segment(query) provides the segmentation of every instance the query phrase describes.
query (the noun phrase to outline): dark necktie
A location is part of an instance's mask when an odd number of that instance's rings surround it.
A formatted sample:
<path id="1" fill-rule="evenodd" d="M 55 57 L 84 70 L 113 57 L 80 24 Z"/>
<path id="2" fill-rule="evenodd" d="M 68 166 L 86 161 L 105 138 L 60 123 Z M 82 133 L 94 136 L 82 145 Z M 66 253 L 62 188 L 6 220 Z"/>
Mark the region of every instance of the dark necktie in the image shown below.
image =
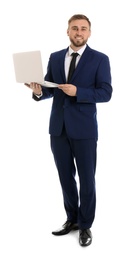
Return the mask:
<path id="1" fill-rule="evenodd" d="M 72 53 L 71 56 L 72 54 L 72 59 L 70 64 L 68 76 L 67 82 L 69 82 L 75 69 L 75 67 L 76 59 L 79 54 L 77 53 Z"/>

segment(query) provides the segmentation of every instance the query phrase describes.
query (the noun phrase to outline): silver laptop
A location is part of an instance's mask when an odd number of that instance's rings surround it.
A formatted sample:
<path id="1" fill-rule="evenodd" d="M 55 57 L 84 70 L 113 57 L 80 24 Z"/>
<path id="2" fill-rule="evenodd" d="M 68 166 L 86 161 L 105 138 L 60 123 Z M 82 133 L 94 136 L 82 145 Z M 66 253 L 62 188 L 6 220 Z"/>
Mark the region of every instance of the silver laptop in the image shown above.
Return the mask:
<path id="1" fill-rule="evenodd" d="M 23 52 L 15 53 L 13 55 L 13 61 L 15 74 L 16 82 L 21 83 L 28 83 L 35 82 L 42 85 L 42 86 L 49 87 L 56 87 L 59 85 L 57 84 L 52 82 L 46 81 L 44 81 L 43 67 L 42 64 L 41 52 L 38 50 L 36 51 Z"/>

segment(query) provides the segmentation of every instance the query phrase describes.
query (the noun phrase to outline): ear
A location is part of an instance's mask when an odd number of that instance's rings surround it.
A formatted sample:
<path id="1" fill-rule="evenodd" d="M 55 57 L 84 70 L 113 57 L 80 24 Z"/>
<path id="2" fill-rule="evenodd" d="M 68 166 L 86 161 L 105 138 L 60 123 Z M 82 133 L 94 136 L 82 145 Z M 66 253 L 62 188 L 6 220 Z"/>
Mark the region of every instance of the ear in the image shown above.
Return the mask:
<path id="1" fill-rule="evenodd" d="M 69 37 L 69 29 L 67 29 L 67 34 Z"/>

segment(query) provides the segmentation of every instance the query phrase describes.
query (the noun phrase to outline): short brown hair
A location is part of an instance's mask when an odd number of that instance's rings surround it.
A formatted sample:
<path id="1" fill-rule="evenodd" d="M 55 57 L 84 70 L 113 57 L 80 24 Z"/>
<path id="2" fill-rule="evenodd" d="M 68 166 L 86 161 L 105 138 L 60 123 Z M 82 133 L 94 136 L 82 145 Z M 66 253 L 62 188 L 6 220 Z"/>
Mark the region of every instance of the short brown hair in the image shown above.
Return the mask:
<path id="1" fill-rule="evenodd" d="M 90 29 L 91 27 L 91 23 L 89 19 L 89 18 L 82 14 L 76 14 L 72 16 L 68 21 L 68 25 L 70 25 L 71 22 L 75 20 L 81 20 L 82 19 L 87 21 L 89 25 Z"/>

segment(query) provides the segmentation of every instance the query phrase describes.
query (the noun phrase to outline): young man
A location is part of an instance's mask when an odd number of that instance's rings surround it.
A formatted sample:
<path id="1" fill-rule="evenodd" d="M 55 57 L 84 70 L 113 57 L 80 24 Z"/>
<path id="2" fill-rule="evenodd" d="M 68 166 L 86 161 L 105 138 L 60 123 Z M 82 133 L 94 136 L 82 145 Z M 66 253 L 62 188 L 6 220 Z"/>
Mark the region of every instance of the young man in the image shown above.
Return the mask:
<path id="1" fill-rule="evenodd" d="M 108 56 L 102 53 L 92 49 L 86 44 L 91 34 L 91 24 L 89 20 L 85 15 L 78 14 L 72 16 L 68 22 L 67 36 L 69 36 L 70 44 L 68 48 L 52 53 L 49 60 L 47 71 L 45 78 L 46 81 L 54 82 L 58 84 L 58 88 L 46 88 L 36 83 L 32 83 L 28 86 L 33 90 L 33 98 L 37 101 L 53 97 L 52 111 L 50 117 L 50 124 L 49 128 L 51 147 L 58 172 L 62 190 L 67 219 L 60 229 L 52 232 L 56 236 L 68 234 L 71 230 L 79 230 L 79 242 L 81 246 L 87 246 L 91 244 L 92 238 L 91 228 L 95 217 L 96 199 L 95 181 L 96 161 L 96 154 L 98 134 L 97 126 L 96 109 L 96 103 L 105 102 L 110 101 L 112 93 L 110 65 Z M 76 67 L 72 75 L 68 76 L 70 64 L 73 52 L 77 53 L 77 57 L 73 58 Z M 78 192 L 75 177 L 76 171 L 79 176 L 79 185 L 80 189 Z"/>

